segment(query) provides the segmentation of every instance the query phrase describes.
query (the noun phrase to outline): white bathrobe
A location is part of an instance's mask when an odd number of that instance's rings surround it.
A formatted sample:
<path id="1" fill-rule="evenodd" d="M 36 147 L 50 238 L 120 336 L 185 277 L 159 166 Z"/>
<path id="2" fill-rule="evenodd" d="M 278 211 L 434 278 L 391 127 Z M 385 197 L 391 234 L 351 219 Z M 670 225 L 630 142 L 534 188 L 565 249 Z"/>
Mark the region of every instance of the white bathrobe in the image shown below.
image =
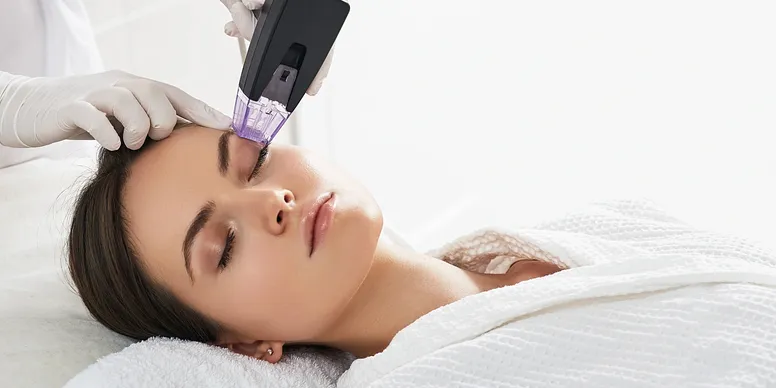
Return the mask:
<path id="1" fill-rule="evenodd" d="M 776 387 L 776 255 L 745 241 L 698 231 L 641 202 L 617 202 L 590 208 L 531 230 L 505 231 L 482 231 L 462 238 L 433 253 L 442 258 L 488 272 L 503 272 L 515 259 L 535 257 L 571 267 L 565 271 L 466 298 L 427 314 L 400 332 L 383 353 L 356 361 L 338 382 L 338 387 L 678 387 Z"/>

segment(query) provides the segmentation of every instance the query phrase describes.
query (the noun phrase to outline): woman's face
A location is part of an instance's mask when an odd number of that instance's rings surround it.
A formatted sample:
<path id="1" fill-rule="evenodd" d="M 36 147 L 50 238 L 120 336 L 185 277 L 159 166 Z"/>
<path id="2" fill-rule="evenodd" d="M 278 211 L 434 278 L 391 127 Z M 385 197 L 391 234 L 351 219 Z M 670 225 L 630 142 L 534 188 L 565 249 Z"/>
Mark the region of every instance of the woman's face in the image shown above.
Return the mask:
<path id="1" fill-rule="evenodd" d="M 176 131 L 167 139 L 144 151 L 132 167 L 123 199 L 127 214 L 129 232 L 141 261 L 150 276 L 190 307 L 219 323 L 227 336 L 243 340 L 310 341 L 330 327 L 357 291 L 369 270 L 382 226 L 382 214 L 374 200 L 360 184 L 339 170 L 305 150 L 296 147 L 273 145 L 262 159 L 259 144 L 242 139 L 231 133 L 196 127 L 188 127 Z"/>

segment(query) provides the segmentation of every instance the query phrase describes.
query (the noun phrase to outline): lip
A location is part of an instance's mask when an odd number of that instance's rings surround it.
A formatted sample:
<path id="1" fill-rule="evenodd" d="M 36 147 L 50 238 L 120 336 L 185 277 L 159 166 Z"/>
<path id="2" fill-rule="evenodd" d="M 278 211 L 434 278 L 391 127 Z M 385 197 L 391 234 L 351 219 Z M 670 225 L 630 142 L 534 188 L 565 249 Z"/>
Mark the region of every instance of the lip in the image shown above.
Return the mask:
<path id="1" fill-rule="evenodd" d="M 320 195 L 309 205 L 309 209 L 305 212 L 301 223 L 302 231 L 307 245 L 309 249 L 309 257 L 313 254 L 324 239 L 326 232 L 333 221 L 335 202 L 335 196 L 333 192 L 328 192 Z"/>

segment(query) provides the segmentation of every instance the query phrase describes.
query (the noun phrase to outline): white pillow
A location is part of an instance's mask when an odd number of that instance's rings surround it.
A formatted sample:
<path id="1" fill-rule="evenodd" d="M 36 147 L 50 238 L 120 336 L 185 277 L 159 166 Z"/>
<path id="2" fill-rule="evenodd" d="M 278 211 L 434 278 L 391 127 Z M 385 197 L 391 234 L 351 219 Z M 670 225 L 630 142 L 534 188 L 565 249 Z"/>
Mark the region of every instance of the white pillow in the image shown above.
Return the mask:
<path id="1" fill-rule="evenodd" d="M 3 387 L 47 387 L 60 386 L 98 358 L 119 350 L 130 344 L 129 340 L 109 331 L 91 319 L 79 299 L 68 285 L 64 270 L 63 243 L 66 236 L 66 220 L 75 192 L 74 182 L 88 173 L 93 163 L 92 159 L 58 159 L 40 158 L 0 170 L 0 269 L 0 356 L 0 372 Z"/>

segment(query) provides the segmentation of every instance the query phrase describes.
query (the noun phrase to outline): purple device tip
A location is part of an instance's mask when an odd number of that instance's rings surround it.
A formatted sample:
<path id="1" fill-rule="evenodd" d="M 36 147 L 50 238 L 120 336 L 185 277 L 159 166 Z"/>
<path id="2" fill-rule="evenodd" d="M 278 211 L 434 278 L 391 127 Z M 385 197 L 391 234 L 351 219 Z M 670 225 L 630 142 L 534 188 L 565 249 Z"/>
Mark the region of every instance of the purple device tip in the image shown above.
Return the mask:
<path id="1" fill-rule="evenodd" d="M 262 96 L 258 101 L 251 101 L 242 91 L 238 89 L 233 116 L 233 128 L 239 137 L 257 142 L 265 145 L 271 142 L 290 115 L 283 104 L 269 99 Z"/>

